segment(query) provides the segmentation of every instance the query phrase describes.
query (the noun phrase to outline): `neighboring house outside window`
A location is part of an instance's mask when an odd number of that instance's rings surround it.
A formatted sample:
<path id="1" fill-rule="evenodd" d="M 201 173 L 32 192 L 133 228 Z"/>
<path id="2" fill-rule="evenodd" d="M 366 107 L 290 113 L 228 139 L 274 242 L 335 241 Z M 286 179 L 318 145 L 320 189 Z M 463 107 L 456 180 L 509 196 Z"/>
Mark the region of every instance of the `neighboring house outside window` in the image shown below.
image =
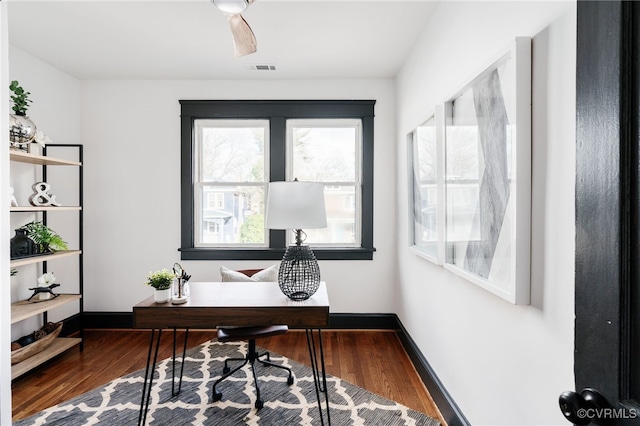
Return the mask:
<path id="1" fill-rule="evenodd" d="M 372 259 L 373 245 L 373 101 L 181 101 L 182 115 L 182 221 L 181 258 L 186 260 L 211 259 L 280 259 L 287 244 L 293 243 L 292 232 L 264 229 L 264 209 L 269 181 L 296 180 L 324 183 L 328 228 L 303 230 L 318 259 Z"/>
<path id="2" fill-rule="evenodd" d="M 207 209 L 224 209 L 224 193 L 218 192 L 209 191 L 206 193 L 207 203 Z"/>

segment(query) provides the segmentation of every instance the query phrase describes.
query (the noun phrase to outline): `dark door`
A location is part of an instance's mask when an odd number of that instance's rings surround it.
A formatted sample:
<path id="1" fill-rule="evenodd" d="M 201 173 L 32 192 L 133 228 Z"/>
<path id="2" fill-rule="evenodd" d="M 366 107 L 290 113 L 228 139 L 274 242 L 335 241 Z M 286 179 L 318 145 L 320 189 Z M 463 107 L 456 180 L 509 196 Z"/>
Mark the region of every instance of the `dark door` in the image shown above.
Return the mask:
<path id="1" fill-rule="evenodd" d="M 577 393 L 586 388 L 595 388 L 611 405 L 608 410 L 582 411 L 582 417 L 589 417 L 599 424 L 626 425 L 640 424 L 640 375 L 639 296 L 640 254 L 638 250 L 640 198 L 638 147 L 639 52 L 637 24 L 640 10 L 640 3 L 633 1 L 579 1 L 577 5 L 578 20 L 577 49 L 577 124 L 576 179 L 575 376 Z"/>

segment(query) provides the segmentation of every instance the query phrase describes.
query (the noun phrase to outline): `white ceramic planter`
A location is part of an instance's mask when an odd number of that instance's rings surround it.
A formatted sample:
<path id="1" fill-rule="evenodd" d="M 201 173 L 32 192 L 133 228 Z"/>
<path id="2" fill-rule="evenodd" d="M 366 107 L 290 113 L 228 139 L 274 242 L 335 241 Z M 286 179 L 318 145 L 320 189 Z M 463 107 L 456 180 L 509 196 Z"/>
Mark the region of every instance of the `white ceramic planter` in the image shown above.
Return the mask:
<path id="1" fill-rule="evenodd" d="M 166 303 L 170 300 L 171 296 L 171 288 L 164 290 L 154 290 L 154 299 L 156 303 Z"/>

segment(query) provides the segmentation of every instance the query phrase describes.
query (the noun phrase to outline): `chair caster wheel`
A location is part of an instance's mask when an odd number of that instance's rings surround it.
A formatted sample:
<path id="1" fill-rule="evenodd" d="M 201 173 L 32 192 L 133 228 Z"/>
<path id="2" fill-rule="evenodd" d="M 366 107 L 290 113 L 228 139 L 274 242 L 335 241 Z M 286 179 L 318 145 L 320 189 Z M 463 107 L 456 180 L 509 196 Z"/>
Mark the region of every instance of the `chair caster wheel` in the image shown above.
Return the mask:
<path id="1" fill-rule="evenodd" d="M 223 374 L 227 374 L 230 370 L 231 369 L 227 366 L 226 365 L 223 369 Z"/>
<path id="2" fill-rule="evenodd" d="M 289 378 L 288 376 L 287 383 L 290 387 L 294 382 L 294 379 L 291 375 Z"/>
<path id="3" fill-rule="evenodd" d="M 262 409 L 264 405 L 263 401 L 261 400 L 256 400 L 255 404 L 255 408 L 258 410 Z"/>
<path id="4" fill-rule="evenodd" d="M 215 402 L 220 401 L 222 397 L 222 393 L 220 392 L 214 392 L 212 395 L 212 401 Z"/>

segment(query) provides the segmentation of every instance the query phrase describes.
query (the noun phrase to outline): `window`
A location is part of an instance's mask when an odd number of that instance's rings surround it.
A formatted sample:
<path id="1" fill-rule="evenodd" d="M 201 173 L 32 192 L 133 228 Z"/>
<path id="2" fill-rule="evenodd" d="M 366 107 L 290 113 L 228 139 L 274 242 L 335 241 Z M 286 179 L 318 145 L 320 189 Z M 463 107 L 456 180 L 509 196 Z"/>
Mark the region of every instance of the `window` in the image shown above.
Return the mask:
<path id="1" fill-rule="evenodd" d="M 220 223 L 217 221 L 208 221 L 207 224 L 207 232 L 214 235 L 218 235 L 220 231 Z"/>
<path id="2" fill-rule="evenodd" d="M 230 259 L 281 259 L 286 245 L 293 241 L 291 232 L 264 229 L 264 209 L 269 181 L 288 180 L 315 181 L 324 183 L 328 228 L 304 230 L 318 259 L 372 259 L 373 245 L 373 109 L 375 101 L 181 101 L 181 258 L 185 260 Z"/>
<path id="3" fill-rule="evenodd" d="M 307 234 L 307 242 L 316 248 L 321 245 L 343 247 L 360 245 L 360 219 L 361 215 L 359 199 L 361 174 L 359 161 L 362 142 L 361 119 L 317 119 L 315 120 L 287 120 L 287 133 L 286 140 L 288 157 L 287 180 L 297 179 L 303 181 L 323 182 L 325 187 L 325 205 L 327 217 L 327 228 L 304 230 Z M 348 233 L 343 232 L 345 224 L 356 231 Z M 290 244 L 294 241 L 293 234 L 290 234 Z"/>
<path id="4" fill-rule="evenodd" d="M 265 164 L 268 157 L 267 153 L 269 126 L 268 120 L 195 119 L 194 124 L 195 166 L 193 170 L 195 205 L 193 220 L 195 247 L 215 247 L 264 245 L 267 240 L 264 224 L 264 201 L 268 179 Z M 214 234 L 207 225 L 215 221 L 219 229 Z"/>
<path id="5" fill-rule="evenodd" d="M 207 207 L 205 208 L 212 209 L 223 209 L 224 207 L 224 193 L 218 192 L 208 192 L 207 195 Z"/>

